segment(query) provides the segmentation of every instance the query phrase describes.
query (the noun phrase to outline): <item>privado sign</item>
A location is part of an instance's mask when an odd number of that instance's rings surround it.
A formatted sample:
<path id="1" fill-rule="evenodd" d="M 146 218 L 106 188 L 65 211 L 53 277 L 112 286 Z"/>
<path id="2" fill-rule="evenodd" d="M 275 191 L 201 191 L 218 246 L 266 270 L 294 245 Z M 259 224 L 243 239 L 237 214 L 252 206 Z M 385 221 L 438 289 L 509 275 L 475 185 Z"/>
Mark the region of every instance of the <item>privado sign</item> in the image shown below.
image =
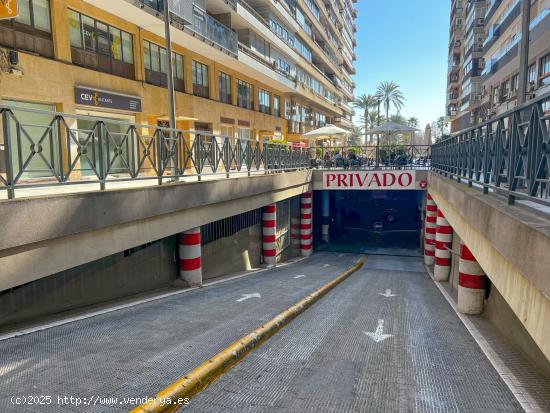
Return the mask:
<path id="1" fill-rule="evenodd" d="M 414 171 L 340 171 L 336 172 L 324 172 L 323 177 L 323 189 L 344 190 L 382 190 L 391 189 L 395 190 L 408 189 L 416 189 L 416 175 Z"/>

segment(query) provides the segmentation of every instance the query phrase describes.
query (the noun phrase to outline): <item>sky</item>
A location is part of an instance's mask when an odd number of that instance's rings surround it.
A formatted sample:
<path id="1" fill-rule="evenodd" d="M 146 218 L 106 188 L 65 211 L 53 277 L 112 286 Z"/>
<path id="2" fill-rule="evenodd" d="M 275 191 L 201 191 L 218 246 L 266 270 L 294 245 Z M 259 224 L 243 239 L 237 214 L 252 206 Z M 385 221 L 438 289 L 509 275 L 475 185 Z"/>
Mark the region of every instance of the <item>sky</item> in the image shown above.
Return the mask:
<path id="1" fill-rule="evenodd" d="M 445 100 L 449 34 L 450 0 L 360 0 L 354 5 L 358 9 L 357 28 L 357 56 L 356 67 L 357 73 L 354 77 L 356 84 L 355 95 L 374 94 L 380 81 L 393 81 L 400 85 L 406 101 L 401 113 L 405 118 L 414 117 L 419 118 L 419 126 L 423 128 L 445 114 Z M 359 124 L 359 113 L 353 121 Z"/>

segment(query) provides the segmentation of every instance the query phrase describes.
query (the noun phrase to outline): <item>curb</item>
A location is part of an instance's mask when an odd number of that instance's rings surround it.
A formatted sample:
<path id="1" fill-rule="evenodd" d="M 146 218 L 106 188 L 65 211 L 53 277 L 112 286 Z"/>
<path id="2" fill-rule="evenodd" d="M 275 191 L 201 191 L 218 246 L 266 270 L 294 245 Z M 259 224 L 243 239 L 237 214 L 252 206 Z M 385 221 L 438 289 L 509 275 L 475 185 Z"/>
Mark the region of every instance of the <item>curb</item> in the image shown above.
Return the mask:
<path id="1" fill-rule="evenodd" d="M 243 358 L 295 318 L 311 306 L 335 287 L 354 273 L 364 265 L 366 258 L 364 258 L 320 288 L 247 335 L 241 338 L 222 351 L 203 363 L 183 377 L 149 399 L 148 403 L 143 404 L 133 409 L 130 413 L 156 413 L 175 412 L 189 403 L 189 399 L 201 391 L 235 365 Z"/>

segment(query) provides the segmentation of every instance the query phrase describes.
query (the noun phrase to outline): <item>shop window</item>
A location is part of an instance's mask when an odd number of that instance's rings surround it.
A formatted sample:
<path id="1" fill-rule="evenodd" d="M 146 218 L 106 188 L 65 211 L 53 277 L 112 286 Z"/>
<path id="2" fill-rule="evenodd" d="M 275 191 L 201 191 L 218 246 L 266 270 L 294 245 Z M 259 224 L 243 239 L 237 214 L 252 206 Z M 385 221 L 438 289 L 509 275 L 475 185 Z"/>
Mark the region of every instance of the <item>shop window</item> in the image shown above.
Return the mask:
<path id="1" fill-rule="evenodd" d="M 232 103 L 231 86 L 231 77 L 223 72 L 219 72 L 219 98 L 220 102 L 230 104 Z"/>
<path id="2" fill-rule="evenodd" d="M 258 89 L 258 111 L 266 114 L 270 114 L 270 102 L 271 94 L 267 91 L 262 89 Z"/>
<path id="3" fill-rule="evenodd" d="M 167 73 L 166 58 L 167 56 L 166 49 L 148 41 L 144 40 L 143 43 L 143 53 L 145 73 L 145 82 L 156 86 L 167 87 Z M 172 61 L 174 80 L 174 89 L 181 92 L 185 92 L 184 79 L 183 56 L 176 53 L 172 53 Z"/>
<path id="4" fill-rule="evenodd" d="M 51 29 L 50 4 L 48 0 L 19 0 L 18 4 L 19 10 L 19 16 L 14 19 L 9 19 L 0 21 L 0 45 L 12 49 L 22 50 L 36 53 L 42 56 L 54 58 L 54 50 Z"/>
<path id="5" fill-rule="evenodd" d="M 69 9 L 68 18 L 72 57 L 73 64 L 131 79 L 135 79 L 133 48 L 133 38 L 131 34 L 82 14 Z"/>
<path id="6" fill-rule="evenodd" d="M 252 85 L 248 83 L 241 80 L 237 80 L 237 105 L 240 107 L 251 110 L 253 108 L 252 91 Z"/>
<path id="7" fill-rule="evenodd" d="M 192 65 L 193 94 L 200 97 L 209 98 L 209 81 L 208 66 L 193 60 Z"/>

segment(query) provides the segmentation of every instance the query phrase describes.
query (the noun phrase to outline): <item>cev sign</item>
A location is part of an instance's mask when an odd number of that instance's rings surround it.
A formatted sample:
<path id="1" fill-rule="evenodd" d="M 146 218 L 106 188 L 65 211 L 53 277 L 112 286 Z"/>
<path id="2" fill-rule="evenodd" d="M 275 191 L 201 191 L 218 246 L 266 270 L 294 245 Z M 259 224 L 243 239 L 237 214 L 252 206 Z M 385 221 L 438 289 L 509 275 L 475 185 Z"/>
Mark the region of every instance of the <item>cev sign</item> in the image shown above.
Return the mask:
<path id="1" fill-rule="evenodd" d="M 3 19 L 7 19 L 14 18 L 18 16 L 18 7 L 17 0 L 0 0 L 0 20 Z"/>
<path id="2" fill-rule="evenodd" d="M 323 177 L 323 189 L 328 190 L 396 190 L 416 189 L 416 175 L 414 170 L 412 171 L 353 171 L 324 172 Z"/>

